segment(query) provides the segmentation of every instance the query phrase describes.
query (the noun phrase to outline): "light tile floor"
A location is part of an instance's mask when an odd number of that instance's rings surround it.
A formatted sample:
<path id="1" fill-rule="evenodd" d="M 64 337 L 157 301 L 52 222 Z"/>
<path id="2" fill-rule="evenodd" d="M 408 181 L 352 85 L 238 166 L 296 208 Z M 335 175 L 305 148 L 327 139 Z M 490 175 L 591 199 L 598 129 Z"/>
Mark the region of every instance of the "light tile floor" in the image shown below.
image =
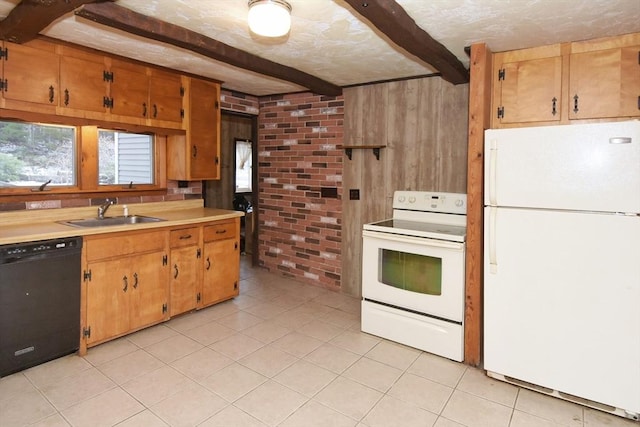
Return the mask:
<path id="1" fill-rule="evenodd" d="M 143 427 L 166 426 L 240 427 L 269 426 L 294 427 L 413 427 L 505 426 L 514 427 L 597 427 L 636 427 L 640 424 L 490 379 L 482 371 L 360 332 L 358 300 L 286 279 L 259 269 L 251 269 L 243 257 L 241 273 L 241 293 L 238 298 L 170 321 L 91 349 L 85 358 L 72 355 L 0 379 L 0 426 L 136 426 Z"/>

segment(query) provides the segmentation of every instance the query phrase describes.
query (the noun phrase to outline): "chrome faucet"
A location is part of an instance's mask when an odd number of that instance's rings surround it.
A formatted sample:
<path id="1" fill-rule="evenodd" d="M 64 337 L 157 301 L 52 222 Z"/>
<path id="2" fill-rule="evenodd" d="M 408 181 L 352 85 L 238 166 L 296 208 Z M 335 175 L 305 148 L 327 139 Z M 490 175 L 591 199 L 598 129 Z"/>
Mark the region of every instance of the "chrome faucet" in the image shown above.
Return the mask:
<path id="1" fill-rule="evenodd" d="M 113 200 L 107 199 L 106 199 L 105 203 L 99 206 L 98 209 L 98 219 L 104 219 L 104 216 L 109 207 L 115 203 Z"/>

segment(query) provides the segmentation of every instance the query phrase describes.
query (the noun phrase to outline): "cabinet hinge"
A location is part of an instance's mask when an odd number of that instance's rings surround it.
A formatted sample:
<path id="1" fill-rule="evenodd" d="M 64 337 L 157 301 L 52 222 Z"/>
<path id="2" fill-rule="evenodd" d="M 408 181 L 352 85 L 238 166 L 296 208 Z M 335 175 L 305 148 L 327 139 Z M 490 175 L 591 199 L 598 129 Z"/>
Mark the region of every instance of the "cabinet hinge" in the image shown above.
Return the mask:
<path id="1" fill-rule="evenodd" d="M 201 250 L 199 247 L 197 250 L 197 259 L 200 259 L 201 257 Z"/>
<path id="2" fill-rule="evenodd" d="M 216 156 L 215 161 L 215 165 L 218 165 L 219 163 L 219 158 L 220 157 Z"/>
<path id="3" fill-rule="evenodd" d="M 113 82 L 114 80 L 114 74 L 115 73 L 104 70 L 106 71 L 103 71 L 103 81 L 109 82 Z"/>
<path id="4" fill-rule="evenodd" d="M 200 301 L 201 303 L 201 293 L 197 293 L 196 299 L 198 304 Z"/>
<path id="5" fill-rule="evenodd" d="M 498 70 L 498 81 L 502 81 L 505 80 L 506 72 L 506 70 L 505 69 L 502 69 Z"/>
<path id="6" fill-rule="evenodd" d="M 238 285 L 237 281 L 235 282 L 234 283 L 234 290 L 237 290 L 238 289 Z"/>
<path id="7" fill-rule="evenodd" d="M 238 248 L 238 242 L 235 242 L 234 245 L 234 249 L 237 250 Z"/>
<path id="8" fill-rule="evenodd" d="M 8 60 L 8 48 L 3 48 L 5 49 L 0 49 L 0 59 L 3 59 Z"/>
<path id="9" fill-rule="evenodd" d="M 83 328 L 83 336 L 85 339 L 90 338 L 91 332 L 91 327 L 87 328 Z"/>
<path id="10" fill-rule="evenodd" d="M 215 109 L 219 109 L 220 107 L 219 101 L 215 101 Z"/>
<path id="11" fill-rule="evenodd" d="M 162 261 L 162 265 L 165 266 L 166 266 L 168 262 L 168 258 L 166 254 L 164 255 L 163 256 Z"/>
<path id="12" fill-rule="evenodd" d="M 504 107 L 498 107 L 497 112 L 497 118 L 500 119 L 504 118 Z"/>
<path id="13" fill-rule="evenodd" d="M 5 91 L 5 93 L 8 89 L 8 80 L 6 79 L 0 79 L 0 91 Z"/>
<path id="14" fill-rule="evenodd" d="M 91 281 L 91 278 L 92 274 L 90 268 L 87 272 L 87 270 L 84 271 L 83 278 L 84 281 Z"/>
<path id="15" fill-rule="evenodd" d="M 180 96 L 183 97 L 184 97 L 185 91 L 184 87 L 181 86 L 180 89 Z"/>
<path id="16" fill-rule="evenodd" d="M 168 310 L 167 305 L 165 302 L 162 306 L 162 312 L 164 315 L 167 311 Z"/>
<path id="17" fill-rule="evenodd" d="M 105 96 L 104 98 L 103 96 L 103 106 L 106 108 L 113 108 L 114 103 L 113 98 L 110 98 Z"/>
<path id="18" fill-rule="evenodd" d="M 180 110 L 180 115 L 181 119 L 184 119 L 185 115 L 185 110 L 183 109 Z"/>

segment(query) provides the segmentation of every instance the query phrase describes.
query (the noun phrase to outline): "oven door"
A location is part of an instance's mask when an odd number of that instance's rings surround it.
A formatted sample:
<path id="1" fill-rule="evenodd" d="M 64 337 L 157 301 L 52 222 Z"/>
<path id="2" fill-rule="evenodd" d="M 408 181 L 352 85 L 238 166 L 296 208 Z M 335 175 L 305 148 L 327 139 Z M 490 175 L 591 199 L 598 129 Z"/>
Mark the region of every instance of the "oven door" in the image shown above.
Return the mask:
<path id="1" fill-rule="evenodd" d="M 462 323 L 464 314 L 464 243 L 439 240 L 363 230 L 363 263 L 362 294 L 365 299 L 451 321 Z"/>

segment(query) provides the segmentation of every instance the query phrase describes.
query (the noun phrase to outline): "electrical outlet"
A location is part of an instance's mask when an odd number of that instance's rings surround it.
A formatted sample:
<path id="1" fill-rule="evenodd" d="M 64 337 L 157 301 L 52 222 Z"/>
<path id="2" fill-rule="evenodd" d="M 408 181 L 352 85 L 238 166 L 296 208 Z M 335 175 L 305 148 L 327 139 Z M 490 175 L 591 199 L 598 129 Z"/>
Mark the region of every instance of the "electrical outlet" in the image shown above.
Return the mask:
<path id="1" fill-rule="evenodd" d="M 349 192 L 349 199 L 352 200 L 359 200 L 360 198 L 360 190 L 358 189 L 350 189 Z"/>

